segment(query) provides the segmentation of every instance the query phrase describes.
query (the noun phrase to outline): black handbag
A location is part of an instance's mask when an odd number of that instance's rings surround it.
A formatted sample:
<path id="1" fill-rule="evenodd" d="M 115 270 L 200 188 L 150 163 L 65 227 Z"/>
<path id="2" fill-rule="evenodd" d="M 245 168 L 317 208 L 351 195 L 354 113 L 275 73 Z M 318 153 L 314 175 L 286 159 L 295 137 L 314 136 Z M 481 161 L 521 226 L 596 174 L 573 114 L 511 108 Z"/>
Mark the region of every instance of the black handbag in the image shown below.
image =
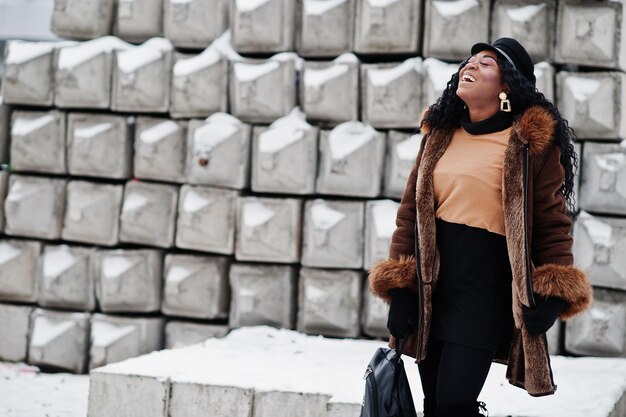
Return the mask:
<path id="1" fill-rule="evenodd" d="M 399 340 L 396 345 L 397 349 L 383 348 L 377 349 L 366 370 L 364 377 L 366 382 L 360 417 L 417 417 L 408 381 L 400 354 L 401 350 Z"/>

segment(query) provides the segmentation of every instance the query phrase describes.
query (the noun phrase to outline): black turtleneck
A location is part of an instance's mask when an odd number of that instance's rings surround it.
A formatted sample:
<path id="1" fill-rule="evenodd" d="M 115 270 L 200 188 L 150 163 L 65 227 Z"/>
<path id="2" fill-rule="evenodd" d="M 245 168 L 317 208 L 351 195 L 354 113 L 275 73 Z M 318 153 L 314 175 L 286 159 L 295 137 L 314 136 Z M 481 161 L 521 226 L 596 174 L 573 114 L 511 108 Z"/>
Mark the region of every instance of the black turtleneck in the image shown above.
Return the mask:
<path id="1" fill-rule="evenodd" d="M 477 122 L 471 122 L 469 116 L 469 111 L 466 110 L 461 121 L 463 127 L 470 135 L 475 135 L 491 133 L 501 131 L 510 127 L 513 121 L 513 117 L 510 112 L 499 111 L 488 118 Z"/>

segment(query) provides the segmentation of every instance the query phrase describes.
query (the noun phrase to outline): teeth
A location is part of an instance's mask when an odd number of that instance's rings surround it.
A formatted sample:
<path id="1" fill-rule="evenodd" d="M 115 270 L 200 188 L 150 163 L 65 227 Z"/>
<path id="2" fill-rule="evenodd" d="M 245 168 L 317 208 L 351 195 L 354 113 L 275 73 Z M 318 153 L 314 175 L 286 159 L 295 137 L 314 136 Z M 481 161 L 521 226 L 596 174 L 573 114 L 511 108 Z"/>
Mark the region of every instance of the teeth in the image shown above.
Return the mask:
<path id="1" fill-rule="evenodd" d="M 468 74 L 465 74 L 463 77 L 464 82 L 465 81 L 474 82 L 477 80 L 474 77 Z"/>

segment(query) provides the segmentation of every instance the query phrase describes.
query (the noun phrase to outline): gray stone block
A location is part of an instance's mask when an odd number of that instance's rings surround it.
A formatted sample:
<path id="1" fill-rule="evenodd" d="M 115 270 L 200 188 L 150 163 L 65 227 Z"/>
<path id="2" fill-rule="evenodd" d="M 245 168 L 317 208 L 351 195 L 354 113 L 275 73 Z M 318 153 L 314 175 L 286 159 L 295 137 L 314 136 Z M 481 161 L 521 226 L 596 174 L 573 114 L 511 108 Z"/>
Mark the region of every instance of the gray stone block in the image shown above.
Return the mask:
<path id="1" fill-rule="evenodd" d="M 54 173 L 61 174 L 66 173 L 65 143 L 66 129 L 66 118 L 65 113 L 54 111 L 44 112 L 34 111 L 14 111 L 12 115 L 10 156 L 12 171 L 28 171 Z"/>
<path id="2" fill-rule="evenodd" d="M 200 324 L 201 323 L 172 320 L 165 325 L 165 349 L 176 349 L 200 343 L 210 338 L 220 338 L 225 336 L 229 331 L 228 325 Z"/>
<path id="3" fill-rule="evenodd" d="M 8 190 L 9 172 L 0 168 L 0 201 L 4 201 Z M 0 231 L 4 230 L 5 225 L 4 204 L 0 204 Z"/>
<path id="4" fill-rule="evenodd" d="M 366 202 L 365 213 L 365 234 L 364 257 L 364 269 L 369 269 L 376 261 L 387 259 L 392 235 L 396 228 L 396 214 L 400 204 L 391 200 L 371 200 Z"/>
<path id="5" fill-rule="evenodd" d="M 300 56 L 336 56 L 352 50 L 354 23 L 354 0 L 303 0 L 298 23 L 296 29 L 296 48 Z"/>
<path id="6" fill-rule="evenodd" d="M 28 345 L 28 338 L 30 326 L 30 319 L 33 308 L 28 306 L 24 306 L 5 304 L 0 304 L 0 326 L 3 330 L 3 336 L 0 340 L 0 360 L 5 361 L 22 362 L 26 361 Z M 0 242 L 0 249 L 2 245 Z"/>
<path id="7" fill-rule="evenodd" d="M 389 305 L 387 304 L 381 299 L 373 295 L 369 289 L 368 290 L 367 280 L 364 285 L 363 294 L 363 309 L 361 315 L 361 323 L 363 331 L 366 335 L 373 337 L 387 339 L 390 335 L 389 331 L 387 328 L 387 322 L 389 311 Z"/>
<path id="8" fill-rule="evenodd" d="M 0 243 L 0 299 L 6 301 L 11 301 L 32 303 L 36 301 L 38 297 L 38 282 L 36 273 L 39 256 L 41 252 L 41 242 L 36 241 L 14 240 L 2 240 Z"/>
<path id="9" fill-rule="evenodd" d="M 458 72 L 460 63 L 449 63 L 433 58 L 428 58 L 423 61 L 422 92 L 423 99 L 422 102 L 424 108 L 434 104 L 443 93 L 452 77 L 454 73 Z M 418 127 L 417 124 L 413 127 Z"/>
<path id="10" fill-rule="evenodd" d="M 170 40 L 176 47 L 187 48 L 205 48 L 227 30 L 229 25 L 229 2 L 225 0 L 190 0 L 186 1 L 172 0 L 163 0 L 163 26 L 164 36 Z"/>
<path id="11" fill-rule="evenodd" d="M 106 35 L 110 33 L 112 21 L 113 22 L 114 0 L 55 0 L 54 10 L 52 14 L 51 25 L 51 30 L 60 37 L 80 39 L 91 39 Z"/>
<path id="12" fill-rule="evenodd" d="M 0 164 L 5 164 L 9 162 L 10 127 L 11 113 L 11 107 L 3 101 L 1 94 L 0 95 Z"/>
<path id="13" fill-rule="evenodd" d="M 583 175 L 582 179 L 580 204 L 582 209 L 594 212 L 626 215 L 626 147 L 618 144 L 585 142 L 583 163 L 578 165 L 582 168 Z"/>
<path id="14" fill-rule="evenodd" d="M 93 259 L 96 282 L 96 295 L 101 312 L 155 312 L 159 310 L 161 305 L 162 270 L 162 253 L 158 250 L 143 249 L 131 250 L 120 249 L 97 251 Z"/>
<path id="15" fill-rule="evenodd" d="M 232 45 L 238 52 L 267 53 L 293 50 L 296 2 L 289 0 L 244 0 L 242 1 L 230 2 L 230 29 L 232 33 Z"/>
<path id="16" fill-rule="evenodd" d="M 414 0 L 378 1 L 367 0 L 356 0 L 356 7 L 354 37 L 354 51 L 361 53 L 405 53 L 416 54 L 421 43 L 421 18 L 422 0 Z"/>
<path id="17" fill-rule="evenodd" d="M 300 239 L 302 203 L 301 199 L 279 198 L 242 197 L 238 200 L 237 207 L 236 246 L 235 255 L 237 260 L 286 263 L 292 263 L 300 261 Z"/>
<path id="18" fill-rule="evenodd" d="M 186 123 L 161 118 L 137 117 L 135 127 L 134 152 L 134 176 L 137 178 L 179 183 L 185 181 L 186 137 Z"/>
<path id="19" fill-rule="evenodd" d="M 316 192 L 323 194 L 373 198 L 379 195 L 381 190 L 385 145 L 385 133 L 375 130 L 369 125 L 354 121 L 355 122 L 344 122 L 330 131 L 323 129 L 320 136 L 319 151 L 319 165 L 316 183 Z"/>
<path id="20" fill-rule="evenodd" d="M 548 353 L 551 355 L 557 355 L 561 354 L 561 346 L 560 348 L 561 335 L 563 332 L 563 322 L 557 320 L 555 324 L 546 332 L 546 340 L 548 344 Z"/>
<path id="21" fill-rule="evenodd" d="M 65 203 L 66 179 L 57 179 L 19 175 L 10 175 L 7 195 L 4 203 L 5 227 L 4 231 L 8 235 L 31 237 L 45 239 L 58 239 L 61 235 L 61 229 Z"/>
<path id="22" fill-rule="evenodd" d="M 419 134 L 410 135 L 404 132 L 390 130 L 388 134 L 387 150 L 386 154 L 384 184 L 383 187 L 383 195 L 389 198 L 400 199 L 405 189 L 412 168 L 415 163 L 423 135 Z"/>
<path id="23" fill-rule="evenodd" d="M 165 248 L 172 247 L 174 243 L 174 237 L 178 191 L 178 186 L 135 181 L 130 181 L 125 185 L 123 201 L 120 217 L 120 241 L 125 242 L 150 245 Z"/>
<path id="24" fill-rule="evenodd" d="M 254 401 L 252 417 L 290 417 L 296 415 L 304 417 L 326 417 L 326 408 L 330 395 L 307 393 L 275 391 L 256 391 L 254 395 Z"/>
<path id="25" fill-rule="evenodd" d="M 129 178 L 132 174 L 132 141 L 129 120 L 124 116 L 104 114 L 69 113 L 67 123 L 67 156 L 68 170 L 71 175 L 100 177 L 120 179 Z"/>
<path id="26" fill-rule="evenodd" d="M 213 185 L 226 188 L 241 189 L 247 187 L 248 183 L 250 142 L 251 128 L 234 117 L 225 113 L 216 113 L 203 121 L 193 120 L 189 122 L 187 141 L 187 183 L 196 184 Z"/>
<path id="27" fill-rule="evenodd" d="M 174 381 L 171 386 L 171 390 L 168 417 L 186 417 L 195 415 L 200 411 L 212 416 L 250 417 L 252 414 L 254 393 L 254 389 L 246 389 L 235 387 L 205 385 L 205 384 L 185 382 L 178 382 Z"/>
<path id="28" fill-rule="evenodd" d="M 116 9 L 116 15 L 113 26 L 113 33 L 123 39 L 133 42 L 142 42 L 150 38 L 161 35 L 163 23 L 163 5 L 161 1 L 147 0 L 117 0 Z"/>
<path id="29" fill-rule="evenodd" d="M 164 283 L 162 306 L 161 310 L 165 315 L 188 317 L 204 319 L 213 319 L 226 318 L 228 313 L 228 275 L 229 259 L 225 257 L 211 256 L 199 256 L 175 254 L 168 254 L 165 258 L 163 279 Z"/>
<path id="30" fill-rule="evenodd" d="M 361 291 L 363 276 L 362 272 L 346 270 L 327 270 L 307 268 L 301 268 L 300 273 L 298 304 L 298 315 L 297 330 L 312 334 L 320 334 L 339 337 L 357 337 L 360 332 L 360 325 L 359 321 L 362 295 Z"/>
<path id="31" fill-rule="evenodd" d="M 357 402 L 356 403 L 344 402 L 329 402 L 327 405 L 327 413 L 326 417 L 351 417 L 355 416 L 360 415 L 361 409 L 361 404 Z M 422 413 L 418 412 L 418 417 L 423 417 Z"/>
<path id="32" fill-rule="evenodd" d="M 307 201 L 305 205 L 302 247 L 302 265 L 313 267 L 342 268 L 351 268 L 360 269 L 363 265 L 363 249 L 364 203 L 355 201 L 338 201 L 317 199 Z"/>
<path id="33" fill-rule="evenodd" d="M 65 312 L 37 309 L 32 314 L 32 325 L 28 353 L 28 363 L 35 365 L 52 367 L 76 373 L 81 373 L 85 372 L 89 333 L 90 313 Z"/>
<path id="34" fill-rule="evenodd" d="M 292 266 L 267 265 L 255 264 L 236 264 L 231 265 L 229 276 L 231 291 L 231 299 L 229 321 L 229 327 L 234 328 L 245 326 L 267 325 L 282 328 L 294 329 L 296 310 L 296 269 Z"/>
<path id="35" fill-rule="evenodd" d="M 233 254 L 235 241 L 235 222 L 236 202 L 239 195 L 238 191 L 202 186 L 193 186 L 185 184 L 181 188 L 178 209 L 176 232 L 176 246 L 180 248 L 192 249 L 223 254 Z"/>
<path id="36" fill-rule="evenodd" d="M 296 108 L 287 116 L 277 120 L 268 127 L 255 126 L 253 132 L 251 178 L 251 189 L 256 192 L 268 192 L 292 194 L 314 194 L 317 166 L 318 128 L 307 123 L 302 112 Z"/>
<path id="37" fill-rule="evenodd" d="M 553 66 L 549 63 L 544 61 L 539 63 L 535 64 L 534 69 L 534 74 L 536 78 L 536 86 L 539 91 L 544 94 L 546 98 L 554 103 L 555 101 L 555 70 Z"/>

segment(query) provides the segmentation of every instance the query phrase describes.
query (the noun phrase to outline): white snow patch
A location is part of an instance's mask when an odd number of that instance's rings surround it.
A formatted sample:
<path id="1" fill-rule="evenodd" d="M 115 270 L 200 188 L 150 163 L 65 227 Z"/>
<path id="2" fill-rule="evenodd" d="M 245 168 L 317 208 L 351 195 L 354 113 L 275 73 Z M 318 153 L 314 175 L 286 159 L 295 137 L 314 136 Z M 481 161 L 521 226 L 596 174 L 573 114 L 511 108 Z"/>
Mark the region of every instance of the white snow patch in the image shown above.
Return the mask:
<path id="1" fill-rule="evenodd" d="M 296 127 L 290 126 L 279 126 L 277 127 L 268 129 L 259 136 L 259 151 L 262 153 L 275 153 L 300 140 L 304 137 L 304 131 Z"/>
<path id="2" fill-rule="evenodd" d="M 253 11 L 258 8 L 272 0 L 236 0 L 236 6 L 239 12 L 248 12 Z"/>
<path id="3" fill-rule="evenodd" d="M 130 74 L 134 72 L 138 69 L 146 65 L 162 58 L 166 53 L 170 52 L 173 48 L 172 44 L 167 39 L 161 38 L 151 38 L 144 43 L 131 49 L 117 53 L 117 66 L 124 74 Z"/>
<path id="4" fill-rule="evenodd" d="M 71 329 L 75 326 L 75 322 L 68 320 L 59 321 L 51 319 L 45 316 L 40 316 L 35 319 L 33 330 L 31 334 L 31 345 L 36 346 L 44 346 L 48 344 Z"/>
<path id="5" fill-rule="evenodd" d="M 92 344 L 96 346 L 110 346 L 115 342 L 133 333 L 136 329 L 136 327 L 132 325 L 123 325 L 100 321 L 93 321 L 92 328 Z"/>
<path id="6" fill-rule="evenodd" d="M 335 226 L 347 217 L 345 213 L 333 209 L 324 202 L 318 199 L 311 207 L 311 216 L 314 227 L 319 230 L 329 230 Z"/>
<path id="7" fill-rule="evenodd" d="M 304 7 L 304 15 L 321 15 L 338 6 L 345 4 L 349 0 L 304 0 L 303 9 Z"/>
<path id="8" fill-rule="evenodd" d="M 328 137 L 329 146 L 332 159 L 338 160 L 345 157 L 375 138 L 376 132 L 371 126 L 355 121 L 349 121 L 341 124 L 334 128 L 330 133 Z"/>
<path id="9" fill-rule="evenodd" d="M 218 51 L 209 47 L 199 54 L 189 58 L 182 58 L 177 60 L 173 67 L 173 75 L 179 77 L 188 76 L 203 69 L 210 67 L 220 61 L 221 57 Z"/>
<path id="10" fill-rule="evenodd" d="M 395 150 L 397 157 L 401 160 L 408 161 L 415 160 L 417 156 L 423 135 L 421 134 L 414 134 L 407 139 L 397 144 Z"/>
<path id="11" fill-rule="evenodd" d="M 196 0 L 169 0 L 170 3 L 175 4 L 186 4 L 191 3 Z"/>
<path id="12" fill-rule="evenodd" d="M 3 265 L 13 260 L 18 258 L 21 254 L 20 250 L 14 246 L 8 243 L 4 242 L 0 242 L 0 265 Z"/>
<path id="13" fill-rule="evenodd" d="M 125 199 L 123 205 L 122 212 L 128 212 L 137 210 L 145 206 L 148 202 L 148 198 L 142 195 L 137 192 L 131 192 Z"/>
<path id="14" fill-rule="evenodd" d="M 336 79 L 349 71 L 349 66 L 344 64 L 335 64 L 337 65 L 332 65 L 326 68 L 307 68 L 304 74 L 304 82 L 306 86 L 319 89 L 319 88 L 333 79 Z"/>
<path id="15" fill-rule="evenodd" d="M 433 84 L 437 90 L 443 92 L 453 74 L 457 72 L 458 68 L 458 64 L 450 64 L 434 58 L 427 58 L 423 63 L 424 70 L 428 78 Z"/>
<path id="16" fill-rule="evenodd" d="M 102 271 L 104 276 L 109 279 L 118 277 L 125 273 L 129 270 L 135 265 L 134 261 L 124 256 L 114 255 L 112 256 L 106 256 L 103 261 L 102 267 Z"/>
<path id="17" fill-rule="evenodd" d="M 65 246 L 62 246 L 57 248 L 51 248 L 44 252 L 43 259 L 43 273 L 45 277 L 56 277 L 70 268 L 76 263 L 76 257 L 69 251 L 69 247 Z"/>
<path id="18" fill-rule="evenodd" d="M 75 138 L 84 139 L 92 139 L 111 129 L 113 127 L 113 123 L 109 122 L 105 122 L 107 123 L 102 123 L 82 128 L 75 128 L 74 133 Z"/>
<path id="19" fill-rule="evenodd" d="M 412 71 L 419 73 L 421 70 L 421 58 L 409 58 L 399 65 L 389 68 L 372 68 L 367 71 L 367 76 L 372 85 L 377 86 L 385 86 L 406 74 Z"/>
<path id="20" fill-rule="evenodd" d="M 580 211 L 579 219 L 587 230 L 591 239 L 595 244 L 599 244 L 608 247 L 611 245 L 612 231 L 612 226 L 604 222 L 584 211 Z"/>
<path id="21" fill-rule="evenodd" d="M 19 202 L 34 194 L 41 192 L 41 187 L 37 185 L 33 184 L 29 184 L 23 181 L 18 181 L 14 182 L 10 189 L 5 201 L 14 202 Z"/>
<path id="22" fill-rule="evenodd" d="M 456 1 L 433 1 L 433 5 L 441 16 L 452 17 L 460 15 L 470 10 L 475 7 L 479 7 L 479 2 L 476 0 L 458 0 Z"/>
<path id="23" fill-rule="evenodd" d="M 183 266 L 175 265 L 170 268 L 168 272 L 166 280 L 168 284 L 176 284 L 181 282 L 190 276 L 193 271 Z"/>
<path id="24" fill-rule="evenodd" d="M 243 220 L 246 227 L 252 228 L 260 226 L 266 223 L 275 216 L 275 212 L 262 203 L 255 201 L 245 202 L 243 206 Z"/>
<path id="25" fill-rule="evenodd" d="M 259 78 L 273 71 L 277 70 L 280 66 L 279 62 L 268 61 L 268 62 L 257 64 L 242 62 L 238 62 L 234 63 L 234 67 L 235 77 L 240 81 L 251 81 Z"/>
<path id="26" fill-rule="evenodd" d="M 371 7 L 383 8 L 388 6 L 399 1 L 400 0 L 367 0 L 367 1 Z"/>
<path id="27" fill-rule="evenodd" d="M 510 19 L 517 22 L 522 23 L 526 22 L 530 20 L 546 8 L 546 3 L 542 4 L 534 5 L 529 5 L 524 7 L 508 9 L 506 12 Z"/>
<path id="28" fill-rule="evenodd" d="M 59 50 L 57 67 L 60 69 L 71 69 L 93 58 L 102 53 L 109 53 L 115 50 L 128 50 L 132 45 L 112 36 L 106 36 L 94 40 L 78 43 L 74 45 L 64 47 Z"/>
<path id="29" fill-rule="evenodd" d="M 372 209 L 372 214 L 377 236 L 379 238 L 391 238 L 396 228 L 395 217 L 396 219 L 396 214 L 399 204 L 391 200 L 382 200 L 374 202 Z"/>
<path id="30" fill-rule="evenodd" d="M 183 203 L 183 208 L 184 212 L 189 213 L 193 213 L 198 211 L 209 205 L 211 200 L 196 192 L 190 189 L 185 195 Z"/>
<path id="31" fill-rule="evenodd" d="M 22 64 L 46 54 L 51 53 L 54 49 L 54 45 L 47 42 L 32 42 L 12 41 L 7 44 L 7 48 L 5 65 L 17 65 Z"/>
<path id="32" fill-rule="evenodd" d="M 25 136 L 30 134 L 51 123 L 55 123 L 55 116 L 47 114 L 40 117 L 32 118 L 17 118 L 14 122 L 12 126 L 11 133 L 12 136 Z"/>
<path id="33" fill-rule="evenodd" d="M 566 78 L 565 82 L 567 87 L 572 93 L 576 101 L 586 101 L 594 95 L 600 87 L 600 82 L 597 80 L 589 78 L 571 76 Z"/>
<path id="34" fill-rule="evenodd" d="M 228 29 L 213 42 L 209 46 L 209 48 L 213 49 L 220 53 L 223 56 L 231 61 L 245 61 L 246 59 L 236 52 L 232 46 L 231 42 L 231 38 L 230 29 Z"/>
<path id="35" fill-rule="evenodd" d="M 161 140 L 171 135 L 179 130 L 179 126 L 177 123 L 170 120 L 167 120 L 149 128 L 140 133 L 140 139 L 141 141 L 147 144 L 152 144 Z"/>

